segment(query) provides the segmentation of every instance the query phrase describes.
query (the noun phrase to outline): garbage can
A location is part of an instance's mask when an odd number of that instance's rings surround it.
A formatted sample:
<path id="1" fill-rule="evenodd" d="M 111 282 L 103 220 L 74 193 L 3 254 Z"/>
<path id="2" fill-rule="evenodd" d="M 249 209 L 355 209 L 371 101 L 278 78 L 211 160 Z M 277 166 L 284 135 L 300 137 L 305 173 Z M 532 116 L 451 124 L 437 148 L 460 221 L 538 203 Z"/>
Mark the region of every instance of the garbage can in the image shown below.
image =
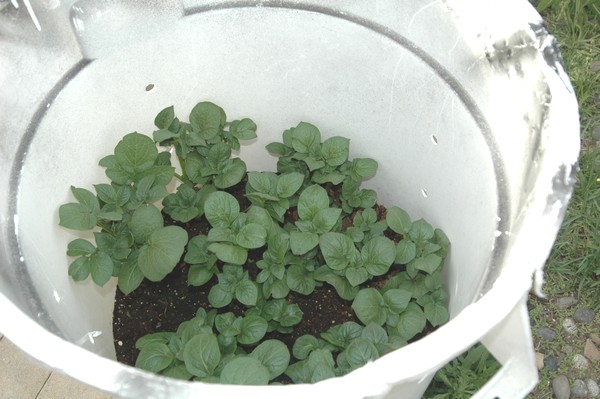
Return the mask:
<path id="1" fill-rule="evenodd" d="M 504 365 L 476 398 L 515 398 L 525 396 L 537 382 L 526 300 L 532 285 L 540 292 L 542 271 L 572 191 L 579 147 L 579 130 L 576 100 L 554 40 L 535 11 L 526 0 L 363 1 L 271 0 L 13 1 L 0 11 L 0 166 L 0 310 L 0 330 L 25 352 L 52 368 L 123 398 L 176 398 L 219 397 L 304 398 L 332 395 L 348 398 L 420 398 L 436 370 L 479 341 Z M 125 133 L 135 130 L 151 134 L 153 114 L 172 104 L 183 116 L 199 101 L 214 101 L 235 117 L 251 116 L 259 126 L 257 143 L 242 149 L 249 170 L 274 170 L 276 159 L 268 155 L 263 145 L 278 139 L 282 131 L 302 120 L 316 124 L 327 134 L 351 138 L 354 157 L 370 157 L 379 161 L 378 175 L 367 183 L 378 191 L 381 204 L 400 204 L 414 218 L 423 217 L 446 232 L 452 243 L 445 271 L 451 320 L 433 333 L 347 375 L 313 384 L 258 387 L 221 385 L 176 381 L 116 363 L 111 328 L 115 284 L 74 283 L 67 275 L 66 245 L 74 236 L 58 226 L 58 207 L 69 200 L 68 186 L 90 187 L 104 177 L 97 163 Z"/>

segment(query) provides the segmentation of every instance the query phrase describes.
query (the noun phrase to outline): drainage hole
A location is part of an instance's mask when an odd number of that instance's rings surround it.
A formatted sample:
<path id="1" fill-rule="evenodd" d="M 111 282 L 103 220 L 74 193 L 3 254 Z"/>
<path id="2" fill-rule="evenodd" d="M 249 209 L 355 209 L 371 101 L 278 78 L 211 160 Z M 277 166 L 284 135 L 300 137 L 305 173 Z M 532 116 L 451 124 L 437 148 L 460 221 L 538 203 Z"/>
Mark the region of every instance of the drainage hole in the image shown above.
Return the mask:
<path id="1" fill-rule="evenodd" d="M 421 192 L 424 198 L 427 198 L 428 196 L 428 192 L 424 187 L 423 189 L 422 187 Z"/>
<path id="2" fill-rule="evenodd" d="M 152 84 L 148 84 L 145 89 L 146 92 L 149 92 L 154 89 L 155 85 L 151 83 Z"/>
<path id="3" fill-rule="evenodd" d="M 431 140 L 434 145 L 438 145 L 438 140 L 436 136 L 434 135 L 432 135 L 431 138 Z"/>

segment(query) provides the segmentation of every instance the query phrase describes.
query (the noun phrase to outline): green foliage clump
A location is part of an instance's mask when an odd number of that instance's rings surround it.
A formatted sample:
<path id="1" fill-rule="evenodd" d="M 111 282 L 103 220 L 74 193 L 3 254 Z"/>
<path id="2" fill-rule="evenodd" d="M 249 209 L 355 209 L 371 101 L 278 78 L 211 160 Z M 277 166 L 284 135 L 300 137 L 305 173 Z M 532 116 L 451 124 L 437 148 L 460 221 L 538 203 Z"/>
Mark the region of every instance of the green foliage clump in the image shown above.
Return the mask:
<path id="1" fill-rule="evenodd" d="M 367 158 L 349 159 L 349 139 L 336 136 L 322 140 L 319 128 L 304 122 L 284 132 L 282 141 L 269 144 L 266 150 L 278 157 L 277 172 L 248 172 L 244 160 L 232 156 L 242 141 L 256 138 L 256 125 L 248 118 L 227 123 L 225 112 L 213 103 L 201 102 L 192 109 L 188 123 L 178 120 L 171 106 L 161 111 L 155 119 L 154 139 L 136 132 L 125 135 L 112 153 L 99 161 L 111 183 L 95 185 L 96 194 L 82 188 L 71 188 L 76 201 L 59 208 L 60 225 L 75 230 L 94 230 L 95 244 L 79 237 L 68 244 L 67 255 L 75 257 L 68 274 L 77 282 L 90 276 L 97 285 L 103 285 L 113 276 L 118 279 L 118 288 L 126 294 L 135 290 L 143 280 L 160 281 L 182 260 L 188 265 L 188 284 L 198 286 L 210 284 L 208 298 L 212 310 L 199 309 L 196 317 L 181 324 L 176 332 L 158 332 L 139 339 L 136 346 L 140 351 L 136 365 L 143 369 L 176 378 L 236 384 L 268 384 L 284 374 L 295 383 L 309 383 L 344 374 L 406 344 L 430 326 L 436 327 L 448 321 L 447 298 L 440 272 L 450 244 L 445 234 L 422 219 L 413 222 L 401 207 L 379 208 L 376 191 L 360 187 L 363 181 L 376 175 L 377 162 Z M 300 336 L 290 350 L 282 341 L 267 338 L 269 333 L 289 334 L 302 320 L 302 309 L 287 300 L 290 291 L 308 296 L 325 283 L 333 287 L 339 296 L 350 303 L 357 320 L 332 327 L 318 336 Z M 176 225 L 165 226 L 163 213 L 181 224 L 203 219 L 210 227 L 207 233 L 189 237 L 187 231 Z M 243 207 L 228 188 L 242 184 L 249 205 Z M 234 302 L 246 310 L 242 315 L 219 311 Z M 254 279 L 249 271 L 249 251 L 262 251 L 262 258 L 252 261 Z M 181 174 L 177 173 L 168 150 L 159 153 L 158 147 L 173 149 Z M 176 178 L 180 183 L 174 192 L 168 192 L 167 187 Z"/>

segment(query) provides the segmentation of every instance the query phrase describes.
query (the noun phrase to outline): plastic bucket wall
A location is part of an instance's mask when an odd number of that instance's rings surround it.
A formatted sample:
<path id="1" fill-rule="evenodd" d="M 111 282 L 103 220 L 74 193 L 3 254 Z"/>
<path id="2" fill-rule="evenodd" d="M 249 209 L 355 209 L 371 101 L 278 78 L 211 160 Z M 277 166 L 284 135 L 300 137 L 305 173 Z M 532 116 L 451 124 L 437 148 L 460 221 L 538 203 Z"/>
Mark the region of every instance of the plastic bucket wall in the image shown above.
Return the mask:
<path id="1" fill-rule="evenodd" d="M 525 303 L 533 275 L 543 267 L 570 196 L 579 143 L 576 103 L 553 40 L 527 1 L 377 2 L 368 6 L 362 1 L 211 1 L 80 2 L 33 2 L 38 31 L 23 8 L 4 10 L 0 17 L 0 106 L 4 113 L 0 122 L 1 175 L 0 305 L 5 316 L 0 320 L 0 331 L 35 358 L 80 380 L 125 397 L 237 397 L 250 394 L 271 397 L 340 394 L 346 397 L 420 397 L 437 368 L 480 340 L 505 366 L 480 393 L 481 397 L 523 397 L 537 382 Z M 415 219 L 422 217 L 444 229 L 453 244 L 445 274 L 450 296 L 451 321 L 431 335 L 343 377 L 311 385 L 276 387 L 238 387 L 188 383 L 166 379 L 114 362 L 111 322 L 115 283 L 99 288 L 90 282 L 74 283 L 67 277 L 66 245 L 75 235 L 57 226 L 59 205 L 70 200 L 68 186 L 88 187 L 106 179 L 96 161 L 111 151 L 122 134 L 136 130 L 151 135 L 153 115 L 166 106 L 174 105 L 178 115 L 186 116 L 195 103 L 205 100 L 216 102 L 233 118 L 252 117 L 259 126 L 258 139 L 240 151 L 250 170 L 274 170 L 276 160 L 263 147 L 281 137 L 281 132 L 303 120 L 318 125 L 324 136 L 342 135 L 351 139 L 352 157 L 369 156 L 379 161 L 378 175 L 367 183 L 378 191 L 380 203 L 403 206 Z"/>

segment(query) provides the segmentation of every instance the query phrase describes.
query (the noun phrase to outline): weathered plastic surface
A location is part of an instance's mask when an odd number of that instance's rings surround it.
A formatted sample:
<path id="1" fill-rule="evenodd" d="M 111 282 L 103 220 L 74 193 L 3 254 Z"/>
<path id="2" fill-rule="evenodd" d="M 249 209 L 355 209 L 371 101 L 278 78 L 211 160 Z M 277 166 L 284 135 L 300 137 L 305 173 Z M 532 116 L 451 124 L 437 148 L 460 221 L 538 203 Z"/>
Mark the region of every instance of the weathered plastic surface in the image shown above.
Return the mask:
<path id="1" fill-rule="evenodd" d="M 346 397 L 420 397 L 437 369 L 480 340 L 505 366 L 477 397 L 523 397 L 537 382 L 525 302 L 535 275 L 539 278 L 571 193 L 580 143 L 576 101 L 552 37 L 526 0 L 375 1 L 226 1 L 57 1 L 39 1 L 16 8 L 6 3 L 0 14 L 0 181 L 0 310 L 0 331 L 36 359 L 83 381 L 126 398 L 238 397 L 242 394 L 271 398 L 334 394 Z M 367 156 L 379 160 L 378 175 L 369 182 L 384 204 L 400 204 L 415 218 L 423 217 L 445 230 L 453 244 L 444 275 L 449 288 L 451 321 L 434 333 L 343 377 L 311 385 L 275 387 L 240 387 L 180 382 L 139 371 L 115 362 L 111 326 L 115 283 L 99 288 L 90 282 L 74 284 L 67 276 L 66 244 L 75 235 L 57 226 L 59 205 L 69 200 L 69 186 L 89 187 L 105 178 L 96 161 L 111 150 L 122 134 L 136 130 L 151 135 L 153 115 L 166 106 L 174 104 L 177 114 L 186 115 L 195 103 L 204 99 L 220 104 L 232 118 L 250 116 L 259 124 L 258 140 L 240 151 L 250 170 L 275 169 L 275 159 L 267 154 L 264 145 L 279 138 L 283 130 L 303 120 L 317 124 L 325 135 L 343 135 L 352 139 L 353 156 Z"/>

